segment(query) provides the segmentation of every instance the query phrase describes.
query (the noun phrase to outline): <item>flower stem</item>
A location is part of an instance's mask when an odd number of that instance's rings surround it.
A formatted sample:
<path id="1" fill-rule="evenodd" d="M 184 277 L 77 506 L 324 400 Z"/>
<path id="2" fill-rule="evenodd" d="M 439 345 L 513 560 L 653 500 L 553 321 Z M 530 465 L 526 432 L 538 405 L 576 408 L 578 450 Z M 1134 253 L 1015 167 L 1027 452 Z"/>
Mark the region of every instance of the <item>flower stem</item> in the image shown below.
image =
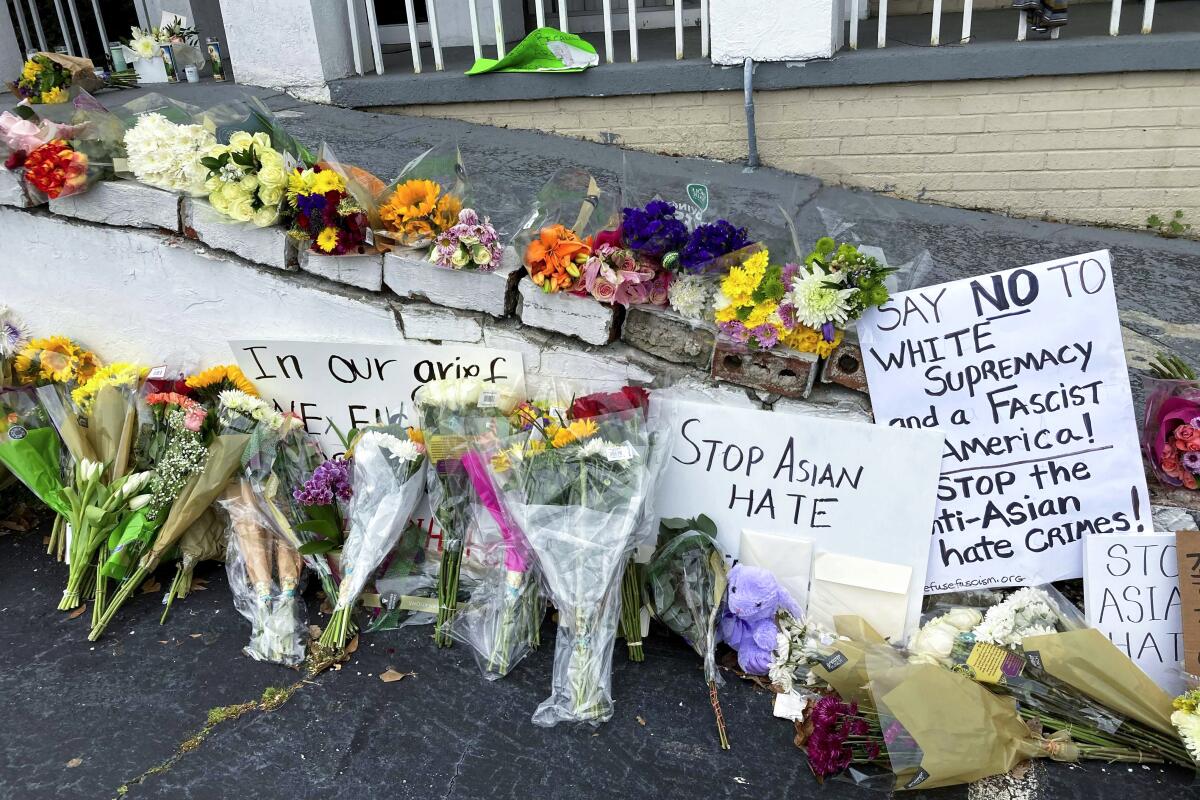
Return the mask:
<path id="1" fill-rule="evenodd" d="M 621 620 L 622 636 L 626 641 L 629 660 L 635 662 L 644 662 L 644 653 L 641 632 L 641 568 L 631 557 L 626 566 L 622 580 L 621 597 Z"/>
<path id="2" fill-rule="evenodd" d="M 715 681 L 709 681 L 710 703 L 713 709 L 718 731 L 721 749 L 725 750 L 729 750 L 730 746 L 722 710 L 720 704 Z"/>
<path id="3" fill-rule="evenodd" d="M 438 612 L 435 630 L 435 643 L 440 647 L 451 647 L 452 641 L 449 630 L 449 625 L 456 611 L 462 552 L 461 539 L 444 550 L 439 575 L 438 600 Z"/>
<path id="4" fill-rule="evenodd" d="M 137 570 L 121 584 L 117 591 L 109 601 L 99 621 L 94 623 L 88 637 L 89 641 L 97 641 L 114 618 L 116 613 L 149 575 L 150 569 L 140 565 Z"/>

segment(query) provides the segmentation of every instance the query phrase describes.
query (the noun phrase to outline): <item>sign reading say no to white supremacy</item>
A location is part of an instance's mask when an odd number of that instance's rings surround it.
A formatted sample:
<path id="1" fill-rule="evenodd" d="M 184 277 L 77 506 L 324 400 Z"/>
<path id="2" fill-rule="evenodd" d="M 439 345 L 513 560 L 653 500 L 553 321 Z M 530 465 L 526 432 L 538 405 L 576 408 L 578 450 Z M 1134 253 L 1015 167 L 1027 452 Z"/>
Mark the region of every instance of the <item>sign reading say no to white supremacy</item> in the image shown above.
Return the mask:
<path id="1" fill-rule="evenodd" d="M 884 306 L 865 315 L 858 327 L 877 424 L 942 429 L 946 436 L 926 591 L 936 593 L 976 587 L 1031 584 L 1082 576 L 1083 537 L 1090 533 L 1149 532 L 1149 507 L 1107 250 L 897 294 Z"/>

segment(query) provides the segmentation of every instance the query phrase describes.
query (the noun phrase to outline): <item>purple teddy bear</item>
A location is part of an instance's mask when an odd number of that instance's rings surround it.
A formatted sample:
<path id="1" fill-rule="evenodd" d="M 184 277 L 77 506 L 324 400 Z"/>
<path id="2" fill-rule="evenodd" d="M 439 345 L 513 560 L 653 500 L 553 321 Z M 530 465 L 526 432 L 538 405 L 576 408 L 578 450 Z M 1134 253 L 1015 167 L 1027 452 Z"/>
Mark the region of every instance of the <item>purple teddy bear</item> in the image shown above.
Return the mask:
<path id="1" fill-rule="evenodd" d="M 775 621 L 777 609 L 781 606 L 788 611 L 798 620 L 802 619 L 802 612 L 796 603 L 767 569 L 737 563 L 729 572 L 727 593 L 721 612 L 719 627 L 720 638 L 736 651 L 741 669 L 748 674 L 766 675 L 771 662 L 771 654 L 776 642 L 778 628 Z"/>

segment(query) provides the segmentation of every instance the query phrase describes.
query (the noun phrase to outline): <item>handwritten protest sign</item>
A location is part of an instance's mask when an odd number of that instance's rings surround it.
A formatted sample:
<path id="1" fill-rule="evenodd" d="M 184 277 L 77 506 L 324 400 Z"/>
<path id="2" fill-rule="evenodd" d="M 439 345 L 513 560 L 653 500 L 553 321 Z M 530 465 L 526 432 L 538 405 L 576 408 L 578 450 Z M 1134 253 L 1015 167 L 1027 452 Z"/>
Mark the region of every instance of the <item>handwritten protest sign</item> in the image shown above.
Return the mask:
<path id="1" fill-rule="evenodd" d="M 655 513 L 663 517 L 693 517 L 703 512 L 717 523 L 719 544 L 728 559 L 736 559 L 743 527 L 811 540 L 821 550 L 912 567 L 907 620 L 910 628 L 919 618 L 942 441 L 941 432 L 889 429 L 862 423 L 838 421 L 676 400 L 669 411 L 673 432 L 673 449 L 656 496 Z"/>
<path id="2" fill-rule="evenodd" d="M 1184 653 L 1175 533 L 1159 534 L 1092 534 L 1085 539 L 1085 606 L 1088 624 L 1105 633 L 1116 646 L 1142 668 L 1160 687 L 1173 696 L 1183 691 L 1183 684 L 1178 668 Z"/>
<path id="3" fill-rule="evenodd" d="M 524 384 L 524 368 L 520 352 L 465 346 L 352 344 L 321 342 L 250 340 L 229 342 L 240 367 L 266 398 L 274 402 L 281 411 L 291 411 L 303 419 L 306 431 L 317 437 L 328 455 L 343 450 L 336 431 L 346 432 L 373 422 L 395 420 L 407 425 L 415 423 L 412 397 L 419 386 L 437 379 L 475 378 L 520 389 Z"/>
<path id="4" fill-rule="evenodd" d="M 1082 539 L 1089 533 L 1140 533 L 1149 531 L 1149 508 L 1107 250 L 897 294 L 886 305 L 867 314 L 858 325 L 876 422 L 890 427 L 943 429 L 946 437 L 926 592 L 935 593 L 980 587 L 1033 584 L 1082 576 Z"/>
<path id="5" fill-rule="evenodd" d="M 1180 531 L 1177 533 L 1178 585 L 1182 598 L 1182 622 L 1184 645 L 1184 655 L 1183 664 L 1188 673 L 1200 676 L 1200 531 Z"/>

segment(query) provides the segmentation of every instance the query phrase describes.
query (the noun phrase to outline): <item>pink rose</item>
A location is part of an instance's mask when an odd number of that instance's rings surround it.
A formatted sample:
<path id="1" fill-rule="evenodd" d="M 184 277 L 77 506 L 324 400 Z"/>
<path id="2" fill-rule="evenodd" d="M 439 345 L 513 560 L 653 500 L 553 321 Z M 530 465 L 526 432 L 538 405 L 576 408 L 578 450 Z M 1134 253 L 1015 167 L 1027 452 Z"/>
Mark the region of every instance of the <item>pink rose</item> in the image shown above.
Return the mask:
<path id="1" fill-rule="evenodd" d="M 1194 490 L 1197 489 L 1197 479 L 1191 472 L 1184 472 L 1182 476 L 1182 480 L 1185 487 L 1190 490 Z"/>
<path id="2" fill-rule="evenodd" d="M 1175 473 L 1179 473 L 1180 463 L 1176 457 L 1172 456 L 1162 460 L 1161 466 L 1164 472 L 1173 476 L 1174 478 L 1179 476 Z"/>
<path id="3" fill-rule="evenodd" d="M 1169 442 L 1163 444 L 1160 454 L 1160 459 L 1163 459 L 1175 456 L 1177 452 L 1176 448 Z"/>
<path id="4" fill-rule="evenodd" d="M 1187 443 L 1187 452 L 1200 452 L 1200 438 L 1195 438 Z"/>
<path id="5" fill-rule="evenodd" d="M 615 285 L 603 277 L 597 277 L 593 283 L 589 290 L 593 297 L 602 302 L 612 302 L 615 296 L 617 289 Z"/>
<path id="6" fill-rule="evenodd" d="M 1192 440 L 1200 431 L 1189 425 L 1181 425 L 1175 429 L 1174 434 L 1177 440 L 1186 442 Z"/>

